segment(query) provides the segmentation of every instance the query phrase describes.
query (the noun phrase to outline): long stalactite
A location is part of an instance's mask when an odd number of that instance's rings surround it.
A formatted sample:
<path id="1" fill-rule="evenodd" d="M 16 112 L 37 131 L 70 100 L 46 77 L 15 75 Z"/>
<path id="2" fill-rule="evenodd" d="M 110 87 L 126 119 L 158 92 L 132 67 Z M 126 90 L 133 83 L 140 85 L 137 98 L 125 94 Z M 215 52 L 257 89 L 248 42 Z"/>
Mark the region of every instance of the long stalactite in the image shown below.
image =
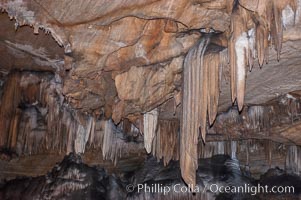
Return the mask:
<path id="1" fill-rule="evenodd" d="M 199 133 L 201 131 L 201 139 L 204 143 L 206 140 L 206 131 L 208 124 L 212 124 L 216 118 L 218 103 L 220 83 L 220 72 L 226 60 L 224 51 L 214 49 L 206 51 L 210 42 L 210 36 L 208 35 L 202 38 L 198 45 L 197 45 L 189 51 L 184 61 L 183 86 L 182 113 L 180 145 L 180 153 L 181 173 L 186 183 L 194 185 L 195 183 L 195 172 L 198 167 L 197 163 L 198 153 Z"/>
<path id="2" fill-rule="evenodd" d="M 206 136 L 207 118 L 211 126 L 216 118 L 219 93 L 219 71 L 222 59 L 220 58 L 219 53 L 205 55 L 206 48 L 210 42 L 210 38 L 205 35 L 195 47 L 191 48 L 184 60 L 183 85 L 183 92 L 182 107 L 183 109 L 181 127 L 181 149 L 180 153 L 181 171 L 183 177 L 186 183 L 195 184 L 195 172 L 197 168 L 197 148 L 199 132 L 204 143 Z M 264 61 L 267 62 L 269 44 L 273 44 L 276 51 L 278 60 L 279 60 L 282 43 L 283 25 L 281 11 L 289 4 L 293 5 L 293 9 L 296 10 L 294 1 L 287 1 L 283 2 L 273 1 L 264 1 L 264 6 L 256 7 L 254 13 L 244 7 L 240 4 L 235 5 L 232 11 L 231 17 L 230 36 L 228 43 L 228 60 L 230 67 L 231 96 L 233 104 L 236 100 L 239 112 L 243 109 L 246 86 L 247 69 L 251 70 L 254 64 L 254 60 L 258 59 L 260 67 Z M 248 4 L 247 1 L 242 3 Z"/>

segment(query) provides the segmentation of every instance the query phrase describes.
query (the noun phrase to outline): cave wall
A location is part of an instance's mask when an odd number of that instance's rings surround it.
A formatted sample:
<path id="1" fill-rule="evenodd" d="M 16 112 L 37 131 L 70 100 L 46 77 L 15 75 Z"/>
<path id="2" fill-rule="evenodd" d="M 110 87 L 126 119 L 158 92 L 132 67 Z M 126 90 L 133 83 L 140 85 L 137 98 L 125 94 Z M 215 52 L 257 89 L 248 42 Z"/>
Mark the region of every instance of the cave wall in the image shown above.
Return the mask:
<path id="1" fill-rule="evenodd" d="M 10 1 L 0 0 L 0 7 L 3 12 L 0 16 L 1 27 L 0 36 L 1 69 L 0 142 L 3 158 L 9 160 L 17 156 L 24 156 L 44 154 L 67 154 L 71 152 L 81 153 L 97 151 L 102 159 L 109 160 L 116 165 L 119 159 L 128 156 L 132 153 L 139 156 L 151 153 L 167 165 L 172 160 L 180 160 L 182 176 L 186 183 L 195 184 L 198 159 L 210 146 L 210 142 L 218 146 L 220 142 L 255 139 L 265 139 L 290 146 L 299 145 L 301 140 L 298 133 L 300 109 L 300 57 L 300 16 L 301 2 L 297 0 L 252 2 L 224 0 L 220 1 L 185 0 L 177 1 L 104 1 L 98 0 L 80 1 Z M 285 166 L 284 161 L 289 156 L 282 156 L 278 165 Z M 267 158 L 270 167 L 272 162 L 270 157 L 264 156 L 260 162 Z M 269 147 L 265 151 L 270 152 Z"/>

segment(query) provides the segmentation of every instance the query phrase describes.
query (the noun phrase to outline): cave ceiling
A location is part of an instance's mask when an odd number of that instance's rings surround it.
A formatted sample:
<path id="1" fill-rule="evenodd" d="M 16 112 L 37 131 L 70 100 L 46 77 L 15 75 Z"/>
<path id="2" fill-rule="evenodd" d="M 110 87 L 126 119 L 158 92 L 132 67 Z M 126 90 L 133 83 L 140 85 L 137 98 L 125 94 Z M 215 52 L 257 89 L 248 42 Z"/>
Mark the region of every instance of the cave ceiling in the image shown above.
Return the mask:
<path id="1" fill-rule="evenodd" d="M 169 136 L 175 140 L 179 139 L 181 144 L 168 143 L 174 150 L 152 153 L 159 158 L 180 159 L 182 174 L 186 183 L 194 183 L 195 176 L 190 172 L 197 169 L 196 158 L 197 144 L 209 141 L 244 138 L 272 139 L 279 142 L 301 144 L 301 137 L 297 135 L 299 125 L 301 78 L 301 0 L 269 0 L 246 1 L 219 0 L 210 1 L 204 0 L 78 0 L 74 1 L 60 0 L 0 0 L 0 68 L 1 88 L 15 88 L 22 96 L 2 91 L 0 117 L 7 119 L 0 123 L 2 135 L 0 145 L 15 148 L 14 133 L 15 116 L 6 112 L 14 112 L 20 103 L 34 105 L 41 104 L 39 111 L 47 120 L 43 130 L 55 129 L 56 133 L 62 131 L 58 122 L 53 126 L 55 118 L 61 119 L 67 132 L 74 132 L 72 144 L 51 144 L 54 149 L 58 147 L 67 151 L 84 152 L 85 144 L 98 145 L 95 134 L 97 119 L 112 120 L 98 126 L 105 130 L 114 125 L 130 123 L 139 131 L 144 134 L 144 145 L 148 153 L 153 151 L 154 139 L 157 130 L 175 132 L 181 129 L 181 137 Z M 44 116 L 42 110 L 47 103 L 49 111 Z M 54 140 L 66 140 L 58 134 L 53 136 Z M 68 116 L 76 121 L 76 126 L 67 120 Z M 289 127 L 294 114 L 296 125 Z M 115 160 L 110 153 L 102 156 Z M 81 137 L 86 138 L 84 144 L 78 142 Z M 104 136 L 109 144 L 112 138 Z M 102 146 L 103 151 L 109 146 Z M 271 122 L 261 122 L 265 119 Z"/>

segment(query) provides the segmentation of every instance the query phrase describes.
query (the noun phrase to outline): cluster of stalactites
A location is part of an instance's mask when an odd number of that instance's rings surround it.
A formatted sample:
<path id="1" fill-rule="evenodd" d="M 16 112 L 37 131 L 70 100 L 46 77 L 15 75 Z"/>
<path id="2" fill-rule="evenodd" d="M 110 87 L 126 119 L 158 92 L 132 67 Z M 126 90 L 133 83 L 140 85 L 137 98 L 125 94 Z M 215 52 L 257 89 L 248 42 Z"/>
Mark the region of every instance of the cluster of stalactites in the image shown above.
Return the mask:
<path id="1" fill-rule="evenodd" d="M 154 109 L 145 113 L 143 117 L 143 126 L 144 142 L 144 146 L 147 152 L 148 153 L 152 153 L 158 160 L 163 159 L 163 162 L 166 166 L 170 160 L 179 160 L 179 121 L 176 119 L 168 119 L 170 120 L 159 119 L 159 114 L 158 107 Z"/>
<path id="2" fill-rule="evenodd" d="M 288 151 L 287 149 L 286 162 L 286 170 L 291 173 L 296 173 L 294 174 L 300 175 L 301 173 L 301 147 L 299 146 L 289 146 Z"/>
<path id="3" fill-rule="evenodd" d="M 102 138 L 102 151 L 103 159 L 106 160 L 110 160 L 116 165 L 118 161 L 118 159 L 122 157 L 124 155 L 129 153 L 130 152 L 139 151 L 139 149 L 143 149 L 142 145 L 137 144 L 133 142 L 125 142 L 124 137 L 125 134 L 129 134 L 130 133 L 125 133 L 123 132 L 124 130 L 118 128 L 112 121 L 113 120 L 102 121 L 104 129 Z M 135 132 L 139 132 L 139 130 L 132 124 L 130 124 L 130 131 L 131 133 Z"/>
<path id="4" fill-rule="evenodd" d="M 250 1 L 242 0 L 233 10 L 231 16 L 231 34 L 228 43 L 229 60 L 231 76 L 231 91 L 232 103 L 236 100 L 239 110 L 242 110 L 244 102 L 245 84 L 247 67 L 251 71 L 255 59 L 258 59 L 259 65 L 262 66 L 263 64 L 268 62 L 269 46 L 272 45 L 277 52 L 277 58 L 280 59 L 280 54 L 282 45 L 283 29 L 283 23 L 282 12 L 288 5 L 296 14 L 297 6 L 297 0 L 288 0 L 282 1 L 274 0 Z"/>
<path id="5" fill-rule="evenodd" d="M 74 111 L 63 104 L 63 101 L 59 94 L 60 86 L 52 82 L 42 82 L 40 85 L 40 96 L 38 100 L 44 107 L 45 113 L 43 114 L 46 120 L 47 127 L 44 131 L 40 133 L 42 142 L 39 144 L 44 144 L 45 151 L 58 151 L 59 153 L 66 152 L 67 154 L 71 152 L 84 153 L 86 146 L 92 132 L 94 132 L 95 123 L 95 119 L 93 117 L 85 115 L 79 112 Z M 32 135 L 36 138 L 37 133 L 33 134 L 33 130 L 29 130 L 27 135 Z M 36 151 L 37 154 L 41 151 Z"/>
<path id="6" fill-rule="evenodd" d="M 165 165 L 166 165 L 172 160 L 179 160 L 179 121 L 176 119 L 172 120 L 159 120 L 158 127 L 156 134 L 153 140 L 152 147 L 152 155 L 158 159 L 163 159 L 164 166 Z"/>
<path id="7" fill-rule="evenodd" d="M 202 140 L 205 142 L 207 123 L 208 118 L 209 124 L 213 123 L 216 117 L 218 104 L 221 73 L 221 70 L 226 62 L 226 57 L 224 51 L 209 51 L 205 52 L 210 41 L 210 37 L 206 36 L 201 39 L 200 43 L 191 49 L 185 58 L 184 63 L 183 84 L 182 115 L 180 145 L 180 160 L 182 176 L 186 183 L 191 184 L 195 184 L 195 173 L 198 167 L 197 158 L 198 160 L 198 153 L 199 131 L 201 131 Z"/>
<path id="8" fill-rule="evenodd" d="M 65 153 L 67 154 L 71 152 L 84 153 L 87 148 L 100 148 L 105 146 L 104 152 L 105 158 L 110 157 L 111 160 L 115 160 L 117 152 L 110 153 L 110 148 L 107 153 L 106 145 L 112 145 L 112 142 L 107 143 L 109 128 L 102 126 L 103 122 L 95 118 L 73 110 L 63 103 L 63 99 L 60 95 L 60 85 L 56 83 L 47 75 L 25 73 L 16 71 L 9 74 L 4 86 L 4 91 L 1 97 L 0 114 L 0 147 L 14 151 L 20 155 L 25 154 L 27 155 L 53 152 L 58 153 Z M 112 129 L 115 127 L 109 127 Z"/>
<path id="9" fill-rule="evenodd" d="M 68 107 L 64 102 L 61 92 L 60 84 L 56 83 L 52 76 L 39 74 L 18 72 L 13 72 L 9 74 L 4 86 L 4 91 L 1 97 L 0 112 L 0 149 L 4 148 L 15 152 L 20 155 L 33 155 L 47 153 L 61 153 L 69 154 L 70 152 L 83 153 L 87 150 L 92 149 L 96 149 L 101 150 L 103 159 L 110 160 L 116 164 L 119 158 L 128 153 L 143 149 L 141 143 L 130 142 L 125 139 L 124 131 L 117 127 L 111 120 L 99 119 L 90 115 L 79 112 Z M 130 133 L 139 131 L 131 124 Z"/>
<path id="10" fill-rule="evenodd" d="M 21 89 L 19 85 L 20 80 L 21 78 L 21 74 L 19 73 L 12 73 L 10 74 L 9 74 L 5 85 L 4 86 L 4 91 L 2 95 L 0 107 L 0 147 L 9 148 L 13 148 L 16 146 L 17 136 L 17 125 L 20 118 L 20 113 L 18 107 L 21 98 L 20 93 L 21 95 Z"/>
<path id="11" fill-rule="evenodd" d="M 47 75 L 43 75 L 17 72 L 12 72 L 5 83 L 4 93 L 1 98 L 0 119 L 0 147 L 9 149 L 15 151 L 19 154 L 34 154 L 52 151 L 57 152 L 69 152 L 74 151 L 78 153 L 83 153 L 92 128 L 93 121 L 91 117 L 86 117 L 73 112 L 63 105 L 58 90 L 60 90 L 59 84 L 55 84 Z"/>

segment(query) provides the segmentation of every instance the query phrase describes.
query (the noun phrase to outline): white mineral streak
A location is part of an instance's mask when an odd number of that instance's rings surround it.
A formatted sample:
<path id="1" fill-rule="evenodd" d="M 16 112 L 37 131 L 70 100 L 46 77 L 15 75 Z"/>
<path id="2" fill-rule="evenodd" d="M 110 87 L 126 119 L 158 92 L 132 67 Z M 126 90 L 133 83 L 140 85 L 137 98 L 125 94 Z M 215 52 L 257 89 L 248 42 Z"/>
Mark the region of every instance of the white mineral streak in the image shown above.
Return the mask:
<path id="1" fill-rule="evenodd" d="M 232 159 L 236 159 L 237 144 L 237 142 L 235 141 L 231 141 L 231 157 Z"/>
<path id="2" fill-rule="evenodd" d="M 84 138 L 85 134 L 85 130 L 83 126 L 82 125 L 78 125 L 75 138 L 74 145 L 74 149 L 76 153 L 83 153 L 84 151 L 85 145 Z"/>
<path id="3" fill-rule="evenodd" d="M 78 123 L 77 129 L 76 136 L 75 136 L 74 149 L 76 153 L 84 153 L 86 148 L 86 147 L 90 134 L 93 135 L 95 134 L 91 131 L 95 128 L 92 128 L 93 117 L 89 117 L 86 122 L 87 125 L 86 126 L 79 124 Z"/>
<path id="4" fill-rule="evenodd" d="M 7 45 L 9 49 L 21 57 L 32 55 L 33 57 L 33 59 L 37 65 L 45 66 L 49 66 L 56 70 L 59 70 L 61 67 L 62 69 L 63 61 L 64 60 L 57 59 L 53 59 L 49 58 L 48 53 L 45 49 L 41 47 L 37 49 L 35 49 L 30 45 L 17 43 L 13 43 L 7 40 L 5 40 L 5 44 Z"/>
<path id="5" fill-rule="evenodd" d="M 290 26 L 294 26 L 294 25 L 299 23 L 300 19 L 301 7 L 301 0 L 297 0 L 292 4 L 296 4 L 294 5 L 286 5 L 286 6 L 282 11 L 282 19 L 284 28 L 288 28 Z"/>
<path id="6" fill-rule="evenodd" d="M 288 171 L 290 173 L 294 173 L 298 175 L 300 175 L 301 173 L 301 148 L 298 146 L 289 146 L 287 153 L 286 160 L 286 171 Z"/>
<path id="7" fill-rule="evenodd" d="M 114 126 L 112 121 L 110 120 L 109 120 L 105 122 L 104 134 L 103 139 L 102 152 L 104 160 L 105 159 L 107 159 L 109 154 L 111 153 L 111 146 L 113 142 L 114 136 L 113 130 L 113 126 Z"/>
<path id="8" fill-rule="evenodd" d="M 264 120 L 264 107 L 262 106 L 253 106 L 248 109 L 249 122 L 248 125 L 249 128 L 253 128 L 254 129 L 259 127 L 260 129 L 260 124 L 263 124 Z"/>
<path id="9" fill-rule="evenodd" d="M 149 153 L 150 153 L 152 148 L 152 144 L 154 137 L 155 137 L 158 123 L 158 109 L 156 108 L 149 112 L 145 113 L 143 117 L 144 129 L 144 146 L 148 154 Z"/>
<path id="10" fill-rule="evenodd" d="M 225 154 L 225 142 L 221 141 L 219 142 L 217 142 L 217 154 Z"/>
<path id="11" fill-rule="evenodd" d="M 246 73 L 246 67 L 247 63 L 246 58 L 246 51 L 248 51 L 248 37 L 246 32 L 244 32 L 236 41 L 235 45 L 236 61 L 236 72 L 237 70 L 236 77 L 236 86 L 237 92 L 236 90 L 237 97 L 237 101 L 239 109 L 240 110 L 242 109 L 244 98 L 245 85 Z"/>

